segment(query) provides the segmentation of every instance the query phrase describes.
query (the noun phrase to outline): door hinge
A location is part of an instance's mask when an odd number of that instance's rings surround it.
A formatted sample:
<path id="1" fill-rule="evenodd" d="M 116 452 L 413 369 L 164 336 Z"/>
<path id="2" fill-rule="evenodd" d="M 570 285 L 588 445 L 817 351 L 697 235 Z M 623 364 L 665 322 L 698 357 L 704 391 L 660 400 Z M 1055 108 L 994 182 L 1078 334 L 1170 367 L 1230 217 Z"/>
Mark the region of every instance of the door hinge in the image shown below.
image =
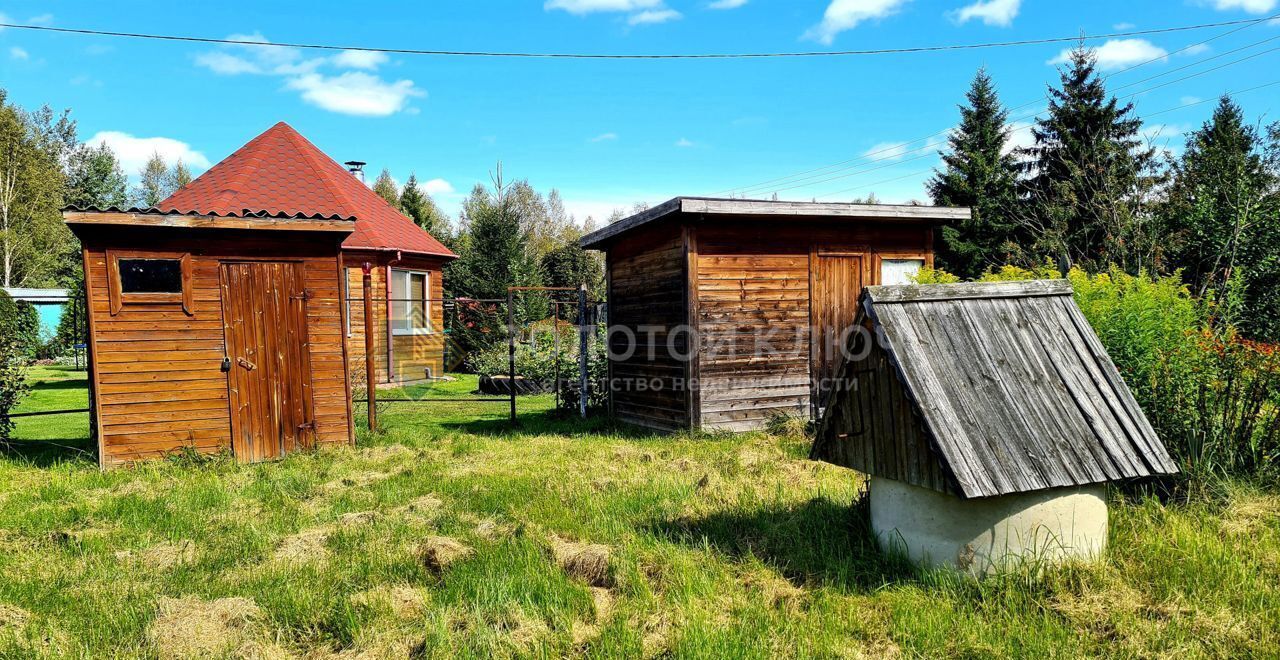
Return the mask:
<path id="1" fill-rule="evenodd" d="M 290 300 L 295 300 L 310 301 L 313 297 L 313 293 L 309 290 L 305 290 L 300 294 L 290 296 Z"/>

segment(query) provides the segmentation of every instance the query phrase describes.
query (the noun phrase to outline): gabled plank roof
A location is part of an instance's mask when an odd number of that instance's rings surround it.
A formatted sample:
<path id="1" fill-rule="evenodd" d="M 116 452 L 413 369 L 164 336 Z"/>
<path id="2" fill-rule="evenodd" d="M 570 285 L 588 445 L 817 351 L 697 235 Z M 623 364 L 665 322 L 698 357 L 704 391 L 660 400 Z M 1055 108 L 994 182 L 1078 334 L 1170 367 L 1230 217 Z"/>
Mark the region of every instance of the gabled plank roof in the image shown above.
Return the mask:
<path id="1" fill-rule="evenodd" d="M 759 216 L 843 219 L 850 221 L 922 221 L 939 223 L 970 218 L 971 209 L 912 205 L 863 204 L 829 202 L 812 202 L 710 198 L 704 197 L 678 197 L 604 227 L 582 238 L 580 242 L 587 249 L 598 249 L 627 233 L 674 214 L 690 214 L 704 218 L 719 216 Z"/>
<path id="2" fill-rule="evenodd" d="M 1065 281 L 869 286 L 862 297 L 863 312 L 881 338 L 886 365 L 902 383 L 934 454 L 957 494 L 968 499 L 1174 473 L 1178 469 L 1072 297 L 1071 285 Z M 817 444 L 860 441 L 820 433 Z M 857 397 L 856 392 L 838 391 L 834 397 Z M 815 456 L 832 455 L 815 445 Z M 841 402 L 833 400 L 827 414 Z M 868 472 L 867 466 L 848 465 Z"/>

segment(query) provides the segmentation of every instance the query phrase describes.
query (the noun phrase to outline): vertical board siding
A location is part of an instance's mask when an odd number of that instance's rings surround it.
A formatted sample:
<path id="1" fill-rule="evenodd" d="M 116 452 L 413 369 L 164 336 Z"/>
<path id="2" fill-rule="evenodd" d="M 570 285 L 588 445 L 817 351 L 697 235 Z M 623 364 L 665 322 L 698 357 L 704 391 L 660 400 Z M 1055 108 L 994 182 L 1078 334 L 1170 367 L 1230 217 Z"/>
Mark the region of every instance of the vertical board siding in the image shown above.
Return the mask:
<path id="1" fill-rule="evenodd" d="M 94 367 L 101 388 L 95 393 L 100 419 L 101 462 L 105 467 L 161 456 L 185 446 L 209 454 L 230 448 L 231 433 L 227 376 L 220 369 L 225 352 L 219 268 L 220 262 L 250 259 L 300 262 L 310 299 L 307 303 L 307 328 L 311 353 L 310 365 L 317 443 L 345 443 L 350 441 L 338 302 L 340 297 L 335 239 L 326 236 L 301 244 L 298 236 L 279 237 L 267 232 L 202 231 L 194 235 L 176 229 L 112 228 L 107 231 L 88 231 L 83 238 L 95 346 Z M 125 304 L 118 314 L 109 313 L 106 249 L 141 249 L 193 255 L 192 315 L 183 312 L 181 304 Z"/>
<path id="2" fill-rule="evenodd" d="M 688 364 L 682 357 L 688 350 L 688 333 L 670 334 L 687 323 L 686 253 L 680 228 L 660 227 L 647 229 L 626 245 L 610 250 L 608 263 L 610 284 L 609 325 L 628 329 L 635 333 L 635 353 L 626 356 L 629 341 L 623 334 L 615 332 L 610 334 L 611 380 L 615 388 L 612 399 L 614 414 L 621 421 L 659 430 L 673 430 L 689 427 Z M 644 326 L 658 328 L 651 333 L 640 329 Z"/>

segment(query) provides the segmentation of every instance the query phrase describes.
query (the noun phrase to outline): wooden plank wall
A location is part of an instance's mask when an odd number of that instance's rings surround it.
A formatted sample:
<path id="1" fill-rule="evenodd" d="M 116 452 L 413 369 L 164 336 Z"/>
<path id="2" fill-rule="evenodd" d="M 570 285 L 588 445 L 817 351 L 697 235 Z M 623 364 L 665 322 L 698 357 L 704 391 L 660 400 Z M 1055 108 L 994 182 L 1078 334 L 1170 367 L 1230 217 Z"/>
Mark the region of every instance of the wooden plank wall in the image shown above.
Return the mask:
<path id="1" fill-rule="evenodd" d="M 673 430 L 689 427 L 688 361 L 680 357 L 688 352 L 688 332 L 677 334 L 674 355 L 668 348 L 668 331 L 687 324 L 687 287 L 684 238 L 678 226 L 664 224 L 639 230 L 624 242 L 611 248 L 608 261 L 609 297 L 609 323 L 611 327 L 626 327 L 636 332 L 636 351 L 629 358 L 611 360 L 611 379 L 615 388 L 612 401 L 615 416 L 625 422 L 660 430 Z M 619 356 L 626 351 L 627 339 L 616 331 L 609 336 L 611 352 Z M 649 335 L 638 330 L 642 326 L 658 326 L 666 329 Z M 637 388 L 640 383 L 647 385 L 643 390 Z M 655 382 L 659 387 L 646 387 Z"/>
<path id="2" fill-rule="evenodd" d="M 109 466 L 156 457 L 188 445 L 203 453 L 219 452 L 230 446 L 227 376 L 219 370 L 224 356 L 222 307 L 220 298 L 219 261 L 242 259 L 296 260 L 305 263 L 306 285 L 313 297 L 308 303 L 308 325 L 318 443 L 350 442 L 349 419 L 339 304 L 338 267 L 335 242 L 342 237 L 306 237 L 258 232 L 103 227 L 85 231 L 83 238 L 94 347 L 94 372 L 102 465 Z M 193 258 L 194 315 L 187 315 L 179 304 L 125 305 L 116 316 L 109 312 L 106 249 L 171 251 L 177 257 L 189 252 Z"/>
<path id="3" fill-rule="evenodd" d="M 809 416 L 812 385 L 810 349 L 811 331 L 811 252 L 864 254 L 868 285 L 879 283 L 878 255 L 918 254 L 932 259 L 932 233 L 928 226 L 921 224 L 792 219 L 720 218 L 697 225 L 697 275 L 699 355 L 699 399 L 702 428 L 740 431 L 762 428 L 771 416 L 779 414 Z M 769 344 L 773 352 L 756 358 L 754 348 L 759 332 L 772 332 Z M 854 301 L 861 291 L 848 291 Z"/>
<path id="4" fill-rule="evenodd" d="M 401 261 L 394 261 L 390 253 L 348 252 L 345 257 L 347 272 L 348 297 L 352 299 L 349 310 L 351 320 L 347 343 L 352 368 L 364 373 L 364 326 L 362 265 L 366 260 L 374 264 L 372 285 L 375 320 L 375 354 L 380 357 L 375 365 L 377 380 L 381 383 L 422 381 L 428 367 L 437 378 L 445 372 L 444 360 L 445 324 L 443 305 L 444 292 L 441 259 L 405 256 Z M 386 278 L 388 267 L 430 272 L 432 333 L 427 335 L 393 336 L 389 370 L 387 347 L 387 299 Z"/>
<path id="5" fill-rule="evenodd" d="M 952 494 L 959 494 L 942 468 L 939 456 L 933 449 L 921 419 L 887 354 L 872 340 L 866 359 L 842 364 L 833 390 L 827 402 L 828 408 L 819 426 L 812 458 L 878 476 Z M 859 354 L 868 348 L 860 342 L 854 345 L 853 354 Z"/>

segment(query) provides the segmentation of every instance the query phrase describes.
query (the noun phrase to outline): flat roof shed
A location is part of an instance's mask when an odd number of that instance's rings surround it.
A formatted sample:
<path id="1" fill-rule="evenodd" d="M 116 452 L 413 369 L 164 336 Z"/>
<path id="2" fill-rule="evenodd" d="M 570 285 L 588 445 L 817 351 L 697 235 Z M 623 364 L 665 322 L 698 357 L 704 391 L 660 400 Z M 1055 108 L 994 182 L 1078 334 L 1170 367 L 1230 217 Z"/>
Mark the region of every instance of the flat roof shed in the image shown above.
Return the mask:
<path id="1" fill-rule="evenodd" d="M 609 310 L 610 381 L 614 414 L 623 421 L 661 430 L 688 428 L 743 430 L 761 428 L 775 415 L 809 416 L 819 412 L 815 404 L 831 380 L 838 342 L 854 321 L 857 296 L 864 285 L 905 282 L 918 269 L 932 265 L 935 227 L 969 217 L 969 209 L 929 207 L 679 197 L 603 228 L 581 239 L 585 248 L 606 251 Z"/>

